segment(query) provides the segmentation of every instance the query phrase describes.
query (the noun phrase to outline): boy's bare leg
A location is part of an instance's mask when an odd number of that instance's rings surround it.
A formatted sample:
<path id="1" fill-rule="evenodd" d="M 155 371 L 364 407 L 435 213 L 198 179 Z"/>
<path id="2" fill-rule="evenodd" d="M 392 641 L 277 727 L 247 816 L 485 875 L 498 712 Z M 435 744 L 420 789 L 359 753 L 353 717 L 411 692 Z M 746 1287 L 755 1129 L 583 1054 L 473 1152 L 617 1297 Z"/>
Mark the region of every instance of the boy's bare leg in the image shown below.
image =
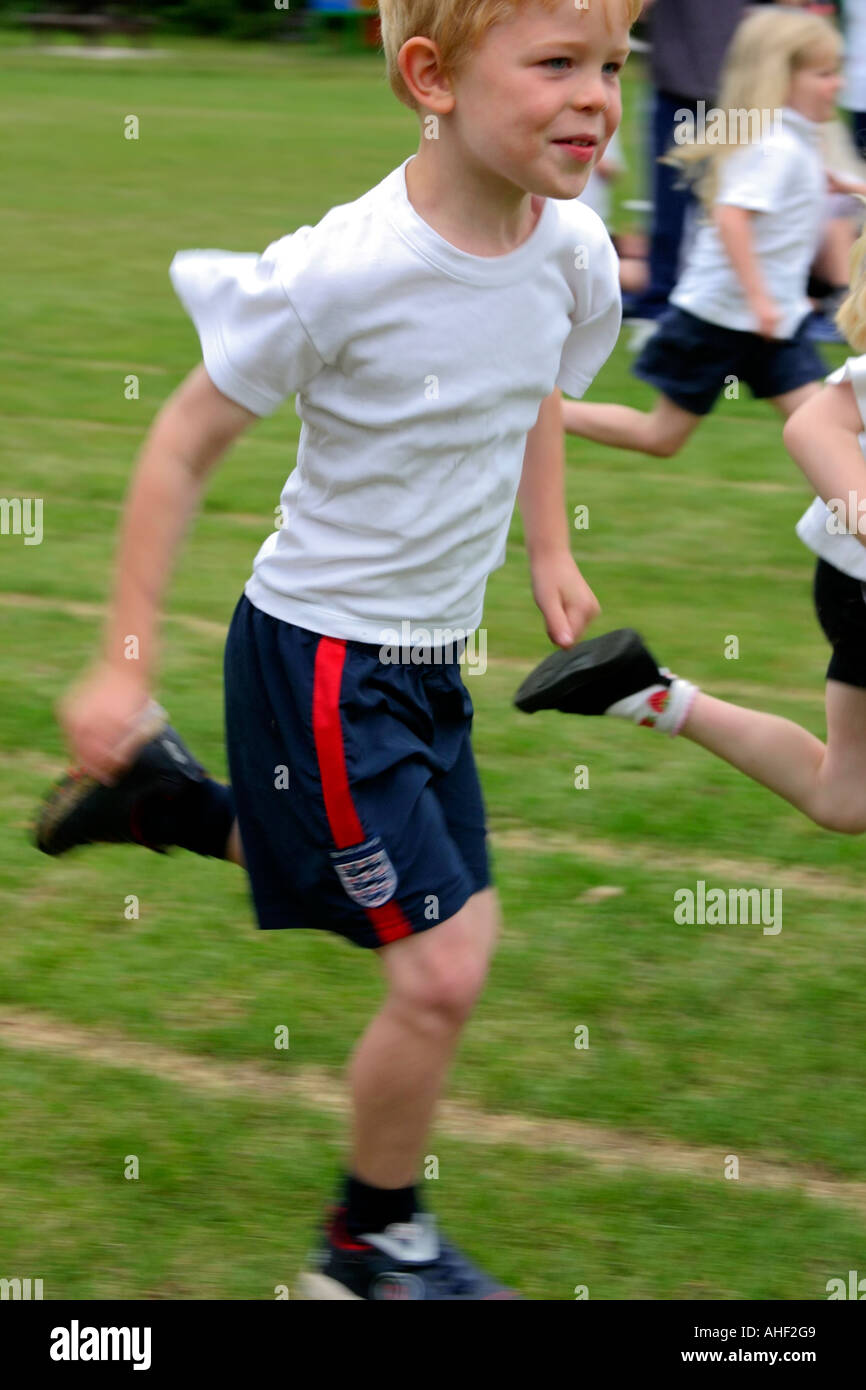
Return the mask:
<path id="1" fill-rule="evenodd" d="M 389 988 L 385 1004 L 367 1028 L 348 1066 L 354 1116 L 351 1168 L 355 1177 L 374 1187 L 398 1189 L 416 1183 L 436 1105 L 463 1028 L 483 987 L 499 930 L 499 911 L 496 891 L 489 889 L 474 895 L 457 915 L 431 929 L 381 948 L 379 955 Z"/>
<path id="2" fill-rule="evenodd" d="M 662 394 L 652 412 L 644 412 L 625 406 L 562 400 L 563 425 L 567 432 L 605 445 L 638 451 L 662 457 L 670 457 L 678 453 L 704 417 L 684 410 Z"/>
<path id="3" fill-rule="evenodd" d="M 384 1006 L 369 1025 L 354 1052 L 348 1071 L 355 1114 L 351 1170 L 361 1181 L 379 1188 L 402 1188 L 414 1185 L 436 1104 L 463 1029 L 485 982 L 500 927 L 498 897 L 490 888 L 473 896 L 458 914 L 424 932 L 380 948 L 379 955 L 389 988 Z M 226 858 L 245 868 L 238 826 L 235 821 L 227 845 Z"/>
<path id="4" fill-rule="evenodd" d="M 801 727 L 786 719 L 729 704 L 699 691 L 681 733 L 718 756 L 794 805 L 819 825 L 838 832 L 854 834 L 866 831 L 866 691 L 831 680 L 826 689 L 827 745 Z"/>
<path id="5" fill-rule="evenodd" d="M 473 896 L 459 913 L 435 927 L 384 947 L 378 952 L 388 985 L 387 1000 L 358 1043 L 348 1068 L 354 1114 L 352 1173 L 363 1182 L 379 1188 L 402 1188 L 414 1185 L 436 1104 L 464 1026 L 483 987 L 500 928 L 498 897 L 491 888 Z M 226 858 L 245 868 L 238 826 L 235 821 L 227 846 Z"/>

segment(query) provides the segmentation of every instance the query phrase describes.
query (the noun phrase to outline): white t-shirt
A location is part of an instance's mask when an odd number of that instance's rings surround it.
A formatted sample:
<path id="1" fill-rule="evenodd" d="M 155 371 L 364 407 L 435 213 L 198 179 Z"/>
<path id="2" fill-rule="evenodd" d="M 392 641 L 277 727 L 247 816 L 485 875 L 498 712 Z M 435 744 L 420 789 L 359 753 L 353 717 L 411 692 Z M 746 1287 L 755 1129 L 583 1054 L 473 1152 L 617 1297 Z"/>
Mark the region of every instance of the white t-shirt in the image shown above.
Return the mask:
<path id="1" fill-rule="evenodd" d="M 846 575 L 866 582 L 866 549 L 854 534 L 837 533 L 837 520 L 821 498 L 817 496 L 796 527 L 799 537 L 812 551 Z M 848 380 L 852 385 L 862 420 L 866 431 L 866 355 L 847 360 L 844 366 L 828 376 L 827 383 L 836 385 Z M 859 435 L 860 446 L 866 460 L 866 432 Z M 847 508 L 848 497 L 842 499 Z M 849 521 L 852 525 L 856 519 L 850 517 Z"/>
<path id="2" fill-rule="evenodd" d="M 277 618 L 331 636 L 381 644 L 383 631 L 405 628 L 474 630 L 481 621 L 487 575 L 502 563 L 529 431 L 536 422 L 541 403 L 557 387 L 581 397 L 614 347 L 622 320 L 617 256 L 601 221 L 578 201 L 546 200 L 531 238 L 511 254 L 485 259 L 457 249 L 431 228 L 409 203 L 405 175 L 408 159 L 365 195 L 270 245 L 261 256 L 202 250 L 178 252 L 171 265 L 172 283 L 199 332 L 206 370 L 220 391 L 258 415 L 269 415 L 294 392 L 303 426 L 296 463 L 281 495 L 283 524 L 262 544 L 245 591 L 255 605 Z"/>
<path id="3" fill-rule="evenodd" d="M 845 38 L 845 67 L 846 85 L 839 104 L 851 111 L 866 111 L 866 0 L 844 0 L 843 15 Z"/>
<path id="4" fill-rule="evenodd" d="M 790 339 L 813 308 L 806 294 L 810 269 L 822 238 L 827 188 L 821 145 L 821 126 L 789 108 L 782 109 L 779 133 L 773 130 L 754 145 L 744 145 L 723 161 L 716 203 L 744 208 L 762 215 L 752 219 L 754 245 L 768 293 L 783 313 L 775 337 Z M 700 225 L 680 281 L 670 296 L 670 302 L 706 321 L 738 331 L 756 332 L 757 322 L 714 223 Z"/>

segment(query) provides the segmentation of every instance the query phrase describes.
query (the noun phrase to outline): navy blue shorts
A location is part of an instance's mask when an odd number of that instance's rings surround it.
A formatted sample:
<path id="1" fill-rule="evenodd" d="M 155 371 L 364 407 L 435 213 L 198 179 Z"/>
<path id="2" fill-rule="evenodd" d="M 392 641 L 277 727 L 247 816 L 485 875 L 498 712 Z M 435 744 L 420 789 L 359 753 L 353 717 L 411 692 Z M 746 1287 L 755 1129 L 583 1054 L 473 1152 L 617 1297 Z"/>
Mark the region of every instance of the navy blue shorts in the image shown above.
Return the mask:
<path id="1" fill-rule="evenodd" d="M 384 665 L 377 646 L 331 638 L 279 620 L 258 609 L 243 594 L 233 615 L 225 650 L 226 738 L 231 781 L 259 927 L 266 929 L 301 927 L 335 931 L 360 947 L 377 948 L 447 920 L 491 882 L 484 805 L 470 740 L 473 708 L 458 661 Z"/>
<path id="2" fill-rule="evenodd" d="M 792 338 L 769 341 L 757 334 L 726 328 L 706 321 L 673 305 L 669 307 L 633 365 L 633 374 L 657 389 L 682 409 L 699 416 L 708 415 L 732 376 L 747 384 L 755 398 L 776 398 L 812 382 L 822 382 L 828 371 L 820 355 L 807 336 L 808 316 Z"/>

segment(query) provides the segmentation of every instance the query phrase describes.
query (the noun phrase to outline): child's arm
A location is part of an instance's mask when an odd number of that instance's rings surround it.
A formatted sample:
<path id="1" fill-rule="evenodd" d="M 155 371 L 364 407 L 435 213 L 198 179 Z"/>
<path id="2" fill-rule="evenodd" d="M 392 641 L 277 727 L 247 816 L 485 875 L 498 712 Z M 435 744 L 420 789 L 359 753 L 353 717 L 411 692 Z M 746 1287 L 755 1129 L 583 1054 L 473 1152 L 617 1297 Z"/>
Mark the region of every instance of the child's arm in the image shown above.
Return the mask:
<path id="1" fill-rule="evenodd" d="M 134 736 L 134 724 L 148 700 L 155 669 L 156 630 L 162 599 L 189 521 L 197 508 L 209 473 L 244 429 L 259 418 L 224 395 L 213 384 L 201 364 L 185 380 L 156 417 L 141 452 L 127 500 L 118 551 L 114 597 L 106 627 L 102 662 L 61 703 L 61 719 L 79 766 L 104 782 L 121 771 Z M 129 638 L 136 638 L 138 656 L 128 660 Z"/>
<path id="2" fill-rule="evenodd" d="M 849 380 L 827 386 L 797 409 L 786 423 L 783 436 L 786 447 L 824 502 L 842 503 L 840 522 L 866 546 L 866 534 L 861 534 L 860 519 L 866 512 L 866 463 L 858 438 L 864 427 L 856 396 Z M 848 516 L 848 503 L 851 492 L 858 498 L 857 515 Z"/>
<path id="3" fill-rule="evenodd" d="M 714 210 L 714 220 L 727 255 L 742 285 L 748 302 L 757 319 L 757 333 L 768 339 L 773 337 L 781 317 L 780 309 L 767 294 L 759 260 L 754 249 L 752 222 L 755 213 L 747 209 L 728 204 L 717 204 Z"/>
<path id="4" fill-rule="evenodd" d="M 565 502 L 565 451 L 561 393 L 558 388 L 542 404 L 536 424 L 528 435 L 521 482 L 518 495 L 531 571 L 534 597 L 544 617 L 550 641 L 567 649 L 580 638 L 585 628 L 600 613 L 600 606 L 579 571 L 571 555 L 570 538 Z"/>
<path id="5" fill-rule="evenodd" d="M 845 195 L 853 195 L 863 197 L 866 193 L 866 183 L 858 180 L 844 172 L 838 172 L 830 170 L 828 174 L 828 187 L 830 192 Z"/>

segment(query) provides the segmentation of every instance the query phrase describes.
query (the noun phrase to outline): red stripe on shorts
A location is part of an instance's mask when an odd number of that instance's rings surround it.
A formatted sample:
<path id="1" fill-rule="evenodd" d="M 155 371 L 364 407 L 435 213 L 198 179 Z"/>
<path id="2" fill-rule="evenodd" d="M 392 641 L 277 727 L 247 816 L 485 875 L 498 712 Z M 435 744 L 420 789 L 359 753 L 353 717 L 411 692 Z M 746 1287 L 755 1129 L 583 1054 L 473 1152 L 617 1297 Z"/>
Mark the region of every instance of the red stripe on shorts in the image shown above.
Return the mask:
<path id="1" fill-rule="evenodd" d="M 339 705 L 342 677 L 346 654 L 346 642 L 322 635 L 318 645 L 315 662 L 312 711 L 314 737 L 327 817 L 337 849 L 345 849 L 364 842 L 365 835 L 352 798 L 347 771 Z M 393 899 L 381 907 L 364 909 L 382 945 L 412 934 L 411 925 Z"/>

